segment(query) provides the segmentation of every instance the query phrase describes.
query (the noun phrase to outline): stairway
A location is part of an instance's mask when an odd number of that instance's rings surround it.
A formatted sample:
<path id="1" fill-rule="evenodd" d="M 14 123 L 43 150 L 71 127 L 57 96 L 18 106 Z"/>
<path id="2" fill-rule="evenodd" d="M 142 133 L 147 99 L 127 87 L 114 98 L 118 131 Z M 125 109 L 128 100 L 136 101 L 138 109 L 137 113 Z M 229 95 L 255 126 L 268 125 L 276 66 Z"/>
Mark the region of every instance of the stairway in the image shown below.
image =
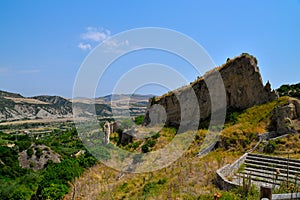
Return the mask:
<path id="1" fill-rule="evenodd" d="M 236 184 L 243 185 L 243 177 L 247 177 L 251 178 L 251 182 L 258 186 L 263 185 L 269 185 L 273 187 L 278 187 L 282 184 L 286 184 L 287 180 L 290 183 L 296 183 L 300 184 L 300 160 L 282 158 L 263 155 L 257 154 L 248 154 L 245 161 L 243 166 L 233 177 L 233 182 L 238 183 Z"/>

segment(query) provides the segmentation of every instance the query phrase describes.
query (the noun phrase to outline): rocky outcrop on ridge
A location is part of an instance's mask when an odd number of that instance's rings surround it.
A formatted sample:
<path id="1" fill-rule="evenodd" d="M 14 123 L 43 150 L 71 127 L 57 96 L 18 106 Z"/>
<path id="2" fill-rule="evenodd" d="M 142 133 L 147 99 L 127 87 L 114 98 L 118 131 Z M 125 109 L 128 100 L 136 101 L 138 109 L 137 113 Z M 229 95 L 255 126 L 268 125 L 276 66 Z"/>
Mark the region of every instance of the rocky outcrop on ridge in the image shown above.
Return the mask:
<path id="1" fill-rule="evenodd" d="M 300 113 L 300 101 L 297 99 L 290 98 L 289 102 L 287 105 L 279 106 L 281 107 L 276 107 L 272 112 L 271 122 L 270 126 L 270 130 L 275 131 L 278 133 L 276 134 L 282 135 L 288 133 L 295 133 L 299 127 Z"/>
<path id="2" fill-rule="evenodd" d="M 272 90 L 269 82 L 264 86 L 256 58 L 248 54 L 244 53 L 237 57 L 232 59 L 227 59 L 227 62 L 221 66 L 214 69 L 190 84 L 193 89 L 194 90 L 198 100 L 200 111 L 200 121 L 209 118 L 211 114 L 211 103 L 210 94 L 207 86 L 205 80 L 209 79 L 214 73 L 217 70 L 220 74 L 223 80 L 226 92 L 226 97 L 227 109 L 236 110 L 243 110 L 250 107 L 271 101 L 277 98 L 276 92 Z M 165 123 L 167 125 L 179 126 L 181 118 L 180 114 L 180 105 L 177 96 L 180 96 L 173 91 L 160 97 L 149 99 L 148 110 L 145 116 L 145 124 L 149 124 L 151 121 L 149 111 L 154 104 L 159 105 L 164 107 L 167 115 Z M 185 88 L 176 90 L 177 93 L 185 93 Z"/>

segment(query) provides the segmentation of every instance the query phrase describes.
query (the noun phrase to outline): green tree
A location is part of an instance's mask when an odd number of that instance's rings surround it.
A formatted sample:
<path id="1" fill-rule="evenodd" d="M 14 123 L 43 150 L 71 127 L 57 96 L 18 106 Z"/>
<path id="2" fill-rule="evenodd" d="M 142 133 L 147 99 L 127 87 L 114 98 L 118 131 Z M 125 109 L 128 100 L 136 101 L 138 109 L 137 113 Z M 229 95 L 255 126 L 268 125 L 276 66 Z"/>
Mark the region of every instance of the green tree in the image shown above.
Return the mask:
<path id="1" fill-rule="evenodd" d="M 49 186 L 51 187 L 44 188 L 41 193 L 42 199 L 60 200 L 65 194 L 69 192 L 69 187 L 63 184 L 55 184 L 53 183 Z"/>
<path id="2" fill-rule="evenodd" d="M 46 196 L 48 199 L 48 195 L 53 195 L 51 199 L 61 199 L 68 191 L 68 182 L 72 182 L 75 178 L 80 176 L 83 171 L 83 167 L 80 166 L 78 161 L 75 159 L 66 159 L 61 162 L 62 163 L 54 164 L 49 164 L 43 174 L 43 178 L 39 184 L 37 192 L 37 195 L 43 195 L 46 200 Z M 50 189 L 48 188 L 53 188 L 54 189 Z"/>

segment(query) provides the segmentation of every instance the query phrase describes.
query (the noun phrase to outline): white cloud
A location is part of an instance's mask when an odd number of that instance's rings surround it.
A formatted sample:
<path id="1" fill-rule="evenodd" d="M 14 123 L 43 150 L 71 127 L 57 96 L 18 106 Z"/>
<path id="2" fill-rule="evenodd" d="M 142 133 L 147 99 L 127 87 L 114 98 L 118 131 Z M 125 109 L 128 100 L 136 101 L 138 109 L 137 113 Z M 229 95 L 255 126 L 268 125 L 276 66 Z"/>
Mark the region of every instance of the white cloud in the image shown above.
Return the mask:
<path id="1" fill-rule="evenodd" d="M 130 47 L 129 42 L 128 40 L 122 41 L 118 41 L 111 38 L 111 31 L 108 30 L 100 27 L 86 27 L 86 32 L 81 34 L 81 38 L 82 40 L 83 41 L 78 44 L 78 48 L 82 49 L 83 50 L 91 50 L 93 46 L 98 44 L 102 42 L 105 46 L 107 52 L 116 53 L 124 52 Z"/>
<path id="2" fill-rule="evenodd" d="M 84 40 L 88 40 L 96 42 L 101 42 L 109 38 L 111 33 L 110 31 L 102 28 L 92 27 L 87 27 L 85 33 L 81 34 L 81 38 Z"/>
<path id="3" fill-rule="evenodd" d="M 87 43 L 88 44 L 79 43 L 78 47 L 83 50 L 91 50 L 92 46 L 91 45 Z"/>
<path id="4" fill-rule="evenodd" d="M 106 47 L 107 52 L 120 53 L 125 52 L 125 51 L 129 49 L 127 48 L 131 45 L 129 45 L 129 41 L 127 40 L 123 41 L 119 41 L 110 39 L 111 40 L 108 40 L 104 41 L 104 44 Z"/>

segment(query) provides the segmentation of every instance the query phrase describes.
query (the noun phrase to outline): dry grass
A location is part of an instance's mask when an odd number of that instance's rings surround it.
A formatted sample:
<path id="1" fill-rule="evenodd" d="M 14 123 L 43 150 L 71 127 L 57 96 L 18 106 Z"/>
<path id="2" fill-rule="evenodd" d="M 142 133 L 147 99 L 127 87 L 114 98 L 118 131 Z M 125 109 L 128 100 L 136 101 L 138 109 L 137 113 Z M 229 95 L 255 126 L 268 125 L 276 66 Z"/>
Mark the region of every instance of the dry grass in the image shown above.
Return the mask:
<path id="1" fill-rule="evenodd" d="M 5 122 L 1 122 L 0 125 L 10 125 L 27 124 L 44 123 L 48 123 L 61 122 L 72 121 L 75 119 L 71 118 L 54 118 L 52 119 L 39 119 L 25 120 L 13 121 Z M 84 118 L 78 118 L 78 120 L 87 120 Z"/>
<path id="2" fill-rule="evenodd" d="M 270 114 L 275 106 L 283 105 L 288 102 L 288 98 L 284 97 L 272 102 L 251 108 L 239 115 L 235 124 L 227 124 L 221 135 L 221 144 L 226 143 L 229 139 L 229 144 L 228 148 L 220 148 L 201 158 L 195 156 L 200 150 L 206 134 L 207 130 L 198 130 L 194 140 L 186 152 L 179 159 L 172 163 L 167 167 L 150 173 L 132 174 L 126 174 L 119 180 L 120 173 L 101 164 L 99 164 L 86 171 L 83 176 L 76 180 L 71 189 L 71 192 L 65 197 L 70 200 L 73 195 L 73 191 L 75 191 L 75 199 L 198 199 L 213 199 L 213 194 L 218 193 L 226 195 L 231 195 L 231 193 L 219 191 L 213 183 L 216 170 L 227 163 L 233 163 L 236 159 L 242 155 L 245 150 L 251 148 L 257 141 L 258 134 L 266 131 L 270 120 Z M 156 150 L 162 148 L 173 139 L 175 134 L 174 129 L 165 128 L 160 131 L 160 135 L 156 140 L 156 144 L 152 150 Z M 300 137 L 295 135 L 281 140 L 282 144 L 277 146 L 283 148 L 290 145 L 294 149 L 300 149 L 300 145 L 294 143 L 300 139 Z M 141 152 L 140 148 L 133 151 Z"/>
<path id="3" fill-rule="evenodd" d="M 86 171 L 84 175 L 75 181 L 71 189 L 71 193 L 67 195 L 65 199 L 69 199 L 73 196 L 74 186 L 76 187 L 75 199 L 157 199 L 184 199 L 184 197 L 196 198 L 201 195 L 213 194 L 220 191 L 213 185 L 212 181 L 214 178 L 216 169 L 225 163 L 232 163 L 239 155 L 232 153 L 211 152 L 208 156 L 200 159 L 196 157 L 188 157 L 184 156 L 168 167 L 151 173 L 137 174 L 127 174 L 119 180 L 118 179 L 119 173 L 101 164 L 99 164 Z M 146 194 L 145 191 L 150 182 L 152 186 Z M 160 181 L 163 184 L 159 184 Z"/>
<path id="4" fill-rule="evenodd" d="M 288 104 L 289 97 L 282 97 L 274 101 L 253 107 L 248 109 L 239 115 L 236 122 L 233 126 L 231 123 L 225 124 L 225 127 L 221 134 L 221 138 L 222 144 L 226 149 L 234 148 L 235 149 L 239 149 L 242 151 L 248 148 L 248 150 L 255 145 L 258 140 L 258 134 L 264 133 L 268 131 L 268 127 L 270 123 L 271 113 L 276 106 Z"/>
<path id="5" fill-rule="evenodd" d="M 14 101 L 16 103 L 21 103 L 36 104 L 49 105 L 49 103 L 41 101 L 36 99 L 26 98 L 20 98 L 8 97 L 4 97 L 4 98 Z"/>
<path id="6" fill-rule="evenodd" d="M 199 158 L 195 156 L 199 151 L 206 132 L 205 130 L 199 130 L 196 134 L 196 138 L 184 155 L 167 167 L 151 173 L 131 174 L 125 174 L 119 181 L 118 178 L 121 172 L 117 172 L 112 169 L 107 167 L 102 164 L 99 164 L 86 171 L 83 176 L 76 180 L 71 189 L 71 192 L 65 197 L 70 200 L 73 195 L 74 187 L 76 187 L 75 199 L 177 199 L 196 198 L 201 195 L 211 195 L 212 198 L 215 192 L 220 192 L 213 183 L 215 176 L 215 171 L 226 163 L 231 163 L 240 156 L 240 153 L 231 152 L 215 151 L 202 158 Z M 164 128 L 158 140 L 156 148 L 159 148 L 161 144 L 159 140 L 170 140 L 174 134 L 172 129 Z"/>

